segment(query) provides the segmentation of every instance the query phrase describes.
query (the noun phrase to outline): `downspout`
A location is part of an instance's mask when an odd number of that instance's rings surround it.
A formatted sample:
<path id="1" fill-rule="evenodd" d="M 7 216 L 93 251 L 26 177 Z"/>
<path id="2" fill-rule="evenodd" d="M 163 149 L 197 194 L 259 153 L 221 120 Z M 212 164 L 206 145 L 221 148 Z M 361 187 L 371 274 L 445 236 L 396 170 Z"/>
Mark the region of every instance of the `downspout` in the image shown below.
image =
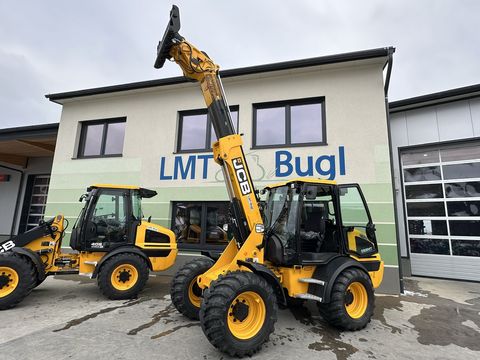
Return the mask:
<path id="1" fill-rule="evenodd" d="M 390 114 L 388 97 L 388 93 L 390 82 L 391 75 L 393 64 L 393 53 L 395 52 L 395 48 L 391 47 L 392 48 L 388 48 L 388 59 L 386 64 L 387 70 L 384 87 L 385 105 L 386 115 L 387 121 L 387 125 L 389 148 L 391 170 L 392 188 L 393 200 L 395 223 L 395 230 L 397 249 L 397 253 L 399 276 L 400 292 L 403 293 L 404 291 L 403 273 L 401 259 L 401 252 L 399 231 L 398 220 L 398 215 L 395 182 L 395 177 L 393 163 L 393 151 L 391 137 L 390 118 Z"/>
<path id="2" fill-rule="evenodd" d="M 2 165 L 0 165 L 1 168 L 4 168 L 13 171 L 19 172 L 20 174 L 20 180 L 19 185 L 16 202 L 14 213 L 14 217 L 13 217 L 11 230 L 10 235 L 11 237 L 14 236 L 15 224 L 16 226 L 18 216 L 18 212 L 20 205 L 21 189 L 22 191 L 24 176 L 24 171 L 10 167 Z"/>

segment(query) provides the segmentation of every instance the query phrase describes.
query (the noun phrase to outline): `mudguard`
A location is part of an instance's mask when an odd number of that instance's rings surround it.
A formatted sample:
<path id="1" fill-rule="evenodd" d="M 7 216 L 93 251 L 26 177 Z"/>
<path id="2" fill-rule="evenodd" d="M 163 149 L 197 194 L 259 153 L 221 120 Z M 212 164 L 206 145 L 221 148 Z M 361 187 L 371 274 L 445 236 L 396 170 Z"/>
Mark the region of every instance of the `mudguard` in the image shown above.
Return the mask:
<path id="1" fill-rule="evenodd" d="M 256 274 L 264 278 L 273 288 L 277 298 L 278 303 L 285 306 L 287 305 L 285 294 L 282 286 L 279 280 L 272 271 L 265 266 L 259 263 L 248 262 L 246 261 L 238 260 L 237 263 L 239 266 L 243 266 L 247 268 Z"/>
<path id="2" fill-rule="evenodd" d="M 335 281 L 342 271 L 352 267 L 362 269 L 368 276 L 368 270 L 359 262 L 347 256 L 340 256 L 342 257 L 337 257 L 325 265 L 318 265 L 315 270 L 313 276 L 314 279 L 323 280 L 326 284 L 323 286 L 316 284 L 310 284 L 308 292 L 314 295 L 316 295 L 322 298 L 324 303 L 330 302 L 330 295 Z"/>
<path id="3" fill-rule="evenodd" d="M 149 269 L 152 270 L 152 265 L 150 260 L 147 255 L 144 254 L 139 248 L 131 246 L 122 246 L 106 254 L 100 261 L 96 266 L 94 271 L 92 275 L 92 279 L 96 278 L 101 267 L 105 262 L 106 261 L 112 257 L 121 253 L 131 253 L 136 254 L 140 256 L 146 260 L 148 265 Z"/>
<path id="4" fill-rule="evenodd" d="M 22 255 L 29 258 L 33 263 L 34 264 L 37 271 L 38 280 L 43 281 L 46 277 L 45 268 L 43 264 L 39 255 L 31 250 L 26 248 L 16 247 L 15 247 L 10 250 L 13 252 Z"/>

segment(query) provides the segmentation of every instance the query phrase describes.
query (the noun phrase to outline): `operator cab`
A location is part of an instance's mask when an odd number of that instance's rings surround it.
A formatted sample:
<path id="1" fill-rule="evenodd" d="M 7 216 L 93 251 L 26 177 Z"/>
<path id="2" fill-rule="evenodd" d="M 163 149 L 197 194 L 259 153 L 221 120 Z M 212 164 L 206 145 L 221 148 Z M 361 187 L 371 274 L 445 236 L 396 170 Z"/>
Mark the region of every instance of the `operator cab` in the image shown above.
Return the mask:
<path id="1" fill-rule="evenodd" d="M 353 255 L 357 257 L 368 257 L 374 255 L 377 251 L 375 229 L 363 195 L 357 184 L 337 185 L 333 181 L 319 180 L 308 182 L 304 180 L 293 180 L 286 183 L 276 185 L 266 188 L 267 197 L 264 208 L 264 222 L 266 230 L 266 250 L 265 257 L 274 264 L 283 266 L 324 264 L 336 257 L 344 255 Z"/>
<path id="2" fill-rule="evenodd" d="M 109 251 L 113 248 L 125 245 L 131 245 L 135 244 L 137 226 L 141 223 L 143 216 L 141 205 L 141 199 L 155 196 L 157 193 L 151 190 L 130 186 L 93 185 L 87 189 L 87 193 L 80 198 L 81 201 L 85 200 L 85 205 L 73 227 L 70 242 L 72 249 L 79 251 Z"/>

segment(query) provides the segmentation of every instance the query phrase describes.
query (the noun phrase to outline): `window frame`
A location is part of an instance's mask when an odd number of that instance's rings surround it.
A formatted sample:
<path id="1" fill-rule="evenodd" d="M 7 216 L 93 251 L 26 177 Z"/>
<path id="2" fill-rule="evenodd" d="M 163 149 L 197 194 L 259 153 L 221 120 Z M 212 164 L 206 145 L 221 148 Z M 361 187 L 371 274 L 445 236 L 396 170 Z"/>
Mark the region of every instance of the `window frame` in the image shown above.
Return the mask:
<path id="1" fill-rule="evenodd" d="M 194 205 L 199 205 L 201 208 L 200 225 L 201 229 L 206 229 L 207 219 L 207 206 L 221 203 L 228 206 L 230 201 L 226 200 L 198 201 L 183 200 L 176 200 L 171 202 L 171 214 L 170 229 L 174 232 L 175 222 L 175 217 L 178 203 L 186 203 Z M 202 230 L 198 244 L 184 243 L 178 242 L 177 245 L 180 250 L 212 250 L 216 251 L 219 250 L 223 251 L 228 244 L 229 240 L 225 245 L 211 245 L 206 242 L 206 233 Z"/>
<path id="2" fill-rule="evenodd" d="M 93 120 L 81 121 L 80 123 L 81 127 L 80 132 L 80 136 L 77 154 L 76 159 L 104 158 L 113 157 L 123 157 L 123 148 L 122 153 L 116 154 L 105 154 L 105 149 L 107 140 L 108 132 L 108 125 L 118 123 L 127 123 L 127 117 L 118 117 L 116 118 L 112 118 Z M 84 155 L 87 131 L 87 128 L 92 125 L 103 125 L 101 144 L 100 153 L 99 155 Z M 124 134 L 124 140 L 125 138 L 125 132 Z"/>
<path id="3" fill-rule="evenodd" d="M 321 96 L 317 97 L 313 97 L 297 99 L 277 101 L 272 101 L 252 104 L 252 144 L 251 149 L 261 149 L 284 148 L 298 147 L 317 146 L 324 146 L 328 145 L 327 141 L 326 124 L 326 101 L 325 96 Z M 299 105 L 311 105 L 313 104 L 321 104 L 322 136 L 322 141 L 317 142 L 291 143 L 291 107 Z M 285 141 L 283 144 L 261 145 L 256 145 L 257 137 L 257 110 L 260 109 L 276 108 L 279 107 L 284 107 L 285 113 Z"/>
<path id="4" fill-rule="evenodd" d="M 175 154 L 196 153 L 200 153 L 211 152 L 212 150 L 211 144 L 208 144 L 211 138 L 212 132 L 212 124 L 210 116 L 207 108 L 201 108 L 203 109 L 184 110 L 178 111 L 177 134 L 176 139 Z M 183 126 L 183 118 L 186 116 L 193 116 L 196 115 L 207 115 L 206 130 L 205 147 L 200 149 L 181 149 L 182 144 Z M 237 120 L 236 128 L 238 134 L 239 124 L 239 118 L 240 114 L 239 109 L 239 105 L 233 105 L 229 107 L 230 112 L 236 111 L 238 115 Z"/>

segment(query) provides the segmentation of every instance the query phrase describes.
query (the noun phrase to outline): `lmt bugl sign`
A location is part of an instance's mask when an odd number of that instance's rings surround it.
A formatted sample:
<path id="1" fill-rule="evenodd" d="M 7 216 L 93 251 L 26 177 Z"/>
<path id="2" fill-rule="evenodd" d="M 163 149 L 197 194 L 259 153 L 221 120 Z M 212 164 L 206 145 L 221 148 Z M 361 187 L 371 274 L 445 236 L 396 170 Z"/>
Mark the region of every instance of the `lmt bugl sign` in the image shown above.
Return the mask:
<path id="1" fill-rule="evenodd" d="M 287 150 L 277 150 L 274 154 L 274 169 L 265 171 L 265 167 L 269 167 L 262 164 L 261 157 L 258 166 L 262 167 L 264 175 L 260 178 L 254 180 L 263 180 L 266 173 L 278 178 L 293 176 L 303 177 L 308 176 L 319 176 L 333 181 L 337 175 L 346 175 L 345 156 L 345 151 L 344 146 L 339 146 L 337 154 L 325 155 L 312 155 L 296 156 Z M 184 180 L 207 179 L 209 176 L 209 165 L 213 159 L 213 154 L 200 154 L 198 155 L 191 155 L 184 157 L 177 155 L 173 158 L 173 163 L 169 162 L 170 166 L 167 165 L 167 157 L 160 157 L 160 180 Z"/>

